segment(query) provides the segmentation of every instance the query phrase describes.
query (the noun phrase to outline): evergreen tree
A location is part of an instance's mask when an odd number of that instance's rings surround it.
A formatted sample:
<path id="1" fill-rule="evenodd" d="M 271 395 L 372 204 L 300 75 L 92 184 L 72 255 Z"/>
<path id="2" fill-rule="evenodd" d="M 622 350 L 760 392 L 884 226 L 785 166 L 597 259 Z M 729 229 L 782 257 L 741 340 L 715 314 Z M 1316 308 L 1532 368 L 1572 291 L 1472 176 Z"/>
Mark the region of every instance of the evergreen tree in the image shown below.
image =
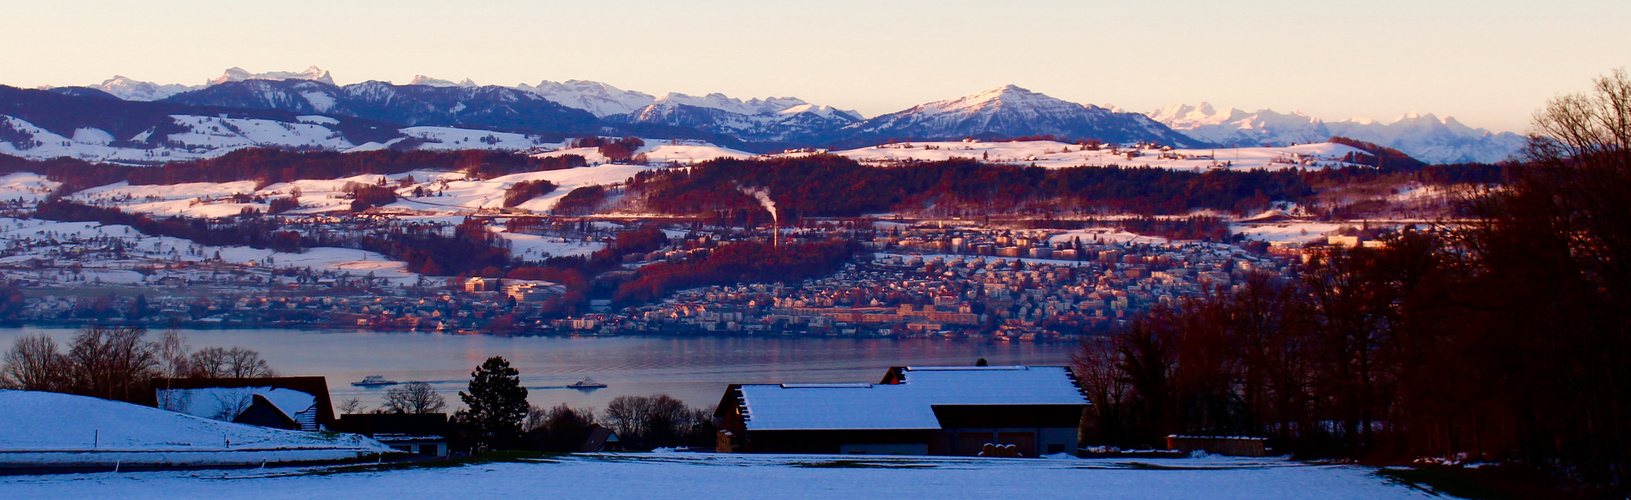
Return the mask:
<path id="1" fill-rule="evenodd" d="M 528 414 L 527 389 L 521 386 L 518 372 L 502 356 L 495 356 L 488 359 L 474 371 L 467 392 L 460 391 L 459 397 L 468 408 L 457 413 L 459 420 L 475 437 L 477 441 L 495 448 L 505 447 L 515 442 L 521 433 L 523 422 Z"/>

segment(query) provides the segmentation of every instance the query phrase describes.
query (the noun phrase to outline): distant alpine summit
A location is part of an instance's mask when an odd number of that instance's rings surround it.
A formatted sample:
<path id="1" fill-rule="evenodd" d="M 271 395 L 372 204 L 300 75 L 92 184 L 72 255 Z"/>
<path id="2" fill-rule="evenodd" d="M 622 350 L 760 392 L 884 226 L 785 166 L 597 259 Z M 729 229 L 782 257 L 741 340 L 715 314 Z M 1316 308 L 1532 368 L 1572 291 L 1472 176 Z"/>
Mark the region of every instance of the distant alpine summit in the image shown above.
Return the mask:
<path id="1" fill-rule="evenodd" d="M 1250 112 L 1234 108 L 1218 109 L 1204 102 L 1197 105 L 1174 104 L 1150 113 L 1151 118 L 1195 139 L 1224 146 L 1283 146 L 1295 143 L 1323 142 L 1336 135 L 1378 144 L 1396 149 L 1427 163 L 1496 162 L 1505 160 L 1521 152 L 1527 142 L 1523 136 L 1509 132 L 1494 133 L 1484 129 L 1467 127 L 1451 117 L 1441 119 L 1433 115 L 1407 114 L 1387 124 L 1365 119 L 1351 119 L 1335 122 L 1325 122 L 1297 111 L 1285 114 L 1266 109 Z"/>
<path id="2" fill-rule="evenodd" d="M 1110 142 L 1153 142 L 1182 147 L 1203 147 L 1207 142 L 1180 134 L 1142 114 L 1113 111 L 1105 108 L 1065 101 L 1013 85 L 1004 85 L 956 99 L 928 103 L 898 112 L 879 116 L 851 126 L 846 130 L 861 138 L 909 138 L 920 140 L 1015 137 L 1046 134 L 1067 138 L 1090 138 Z"/>

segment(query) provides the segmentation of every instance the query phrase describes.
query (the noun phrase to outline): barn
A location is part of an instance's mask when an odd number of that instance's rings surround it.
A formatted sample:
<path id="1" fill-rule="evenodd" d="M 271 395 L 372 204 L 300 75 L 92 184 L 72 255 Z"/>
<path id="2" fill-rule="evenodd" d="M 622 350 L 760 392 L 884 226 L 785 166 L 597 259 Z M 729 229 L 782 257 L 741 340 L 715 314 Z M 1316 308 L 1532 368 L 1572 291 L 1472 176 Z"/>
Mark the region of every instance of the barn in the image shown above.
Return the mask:
<path id="1" fill-rule="evenodd" d="M 716 448 L 719 452 L 822 454 L 975 455 L 993 445 L 1013 445 L 1021 456 L 1031 457 L 1077 450 L 1080 417 L 1089 404 L 1067 367 L 1053 366 L 930 367 L 892 367 L 879 383 L 769 384 L 733 384 L 728 387 L 714 416 L 718 432 Z"/>

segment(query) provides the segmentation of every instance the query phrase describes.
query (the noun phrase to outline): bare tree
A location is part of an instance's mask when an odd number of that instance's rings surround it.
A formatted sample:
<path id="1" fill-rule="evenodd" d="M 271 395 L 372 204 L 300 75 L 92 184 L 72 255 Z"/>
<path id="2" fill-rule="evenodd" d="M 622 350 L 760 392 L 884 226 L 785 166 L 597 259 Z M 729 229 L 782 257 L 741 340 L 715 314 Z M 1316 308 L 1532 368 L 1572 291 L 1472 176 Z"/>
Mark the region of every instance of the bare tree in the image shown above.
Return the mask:
<path id="1" fill-rule="evenodd" d="M 358 398 L 353 397 L 342 402 L 335 407 L 345 414 L 359 414 L 367 412 L 367 406 Z"/>
<path id="2" fill-rule="evenodd" d="M 400 387 L 392 388 L 386 391 L 384 403 L 382 409 L 388 412 L 414 414 L 424 414 L 442 412 L 446 407 L 445 398 L 424 382 L 410 382 Z"/>
<path id="3" fill-rule="evenodd" d="M 128 401 L 139 391 L 145 390 L 145 383 L 157 373 L 157 356 L 154 344 L 143 340 L 147 330 L 143 327 L 113 327 L 91 326 L 77 334 L 66 355 L 66 364 L 71 375 L 72 392 L 83 395 Z"/>
<path id="4" fill-rule="evenodd" d="M 62 373 L 65 361 L 55 341 L 48 336 L 42 334 L 18 338 L 4 357 L 4 366 L 0 368 L 0 386 L 24 390 L 41 391 L 62 391 L 64 384 Z"/>
<path id="5" fill-rule="evenodd" d="M 189 348 L 185 337 L 173 329 L 165 331 L 156 346 L 156 353 L 158 357 L 159 371 L 162 376 L 170 378 L 185 377 L 189 371 Z"/>
<path id="6" fill-rule="evenodd" d="M 274 377 L 275 373 L 257 351 L 238 347 L 227 348 L 215 347 L 208 347 L 193 353 L 188 360 L 189 374 L 194 377 L 211 378 L 243 378 Z"/>

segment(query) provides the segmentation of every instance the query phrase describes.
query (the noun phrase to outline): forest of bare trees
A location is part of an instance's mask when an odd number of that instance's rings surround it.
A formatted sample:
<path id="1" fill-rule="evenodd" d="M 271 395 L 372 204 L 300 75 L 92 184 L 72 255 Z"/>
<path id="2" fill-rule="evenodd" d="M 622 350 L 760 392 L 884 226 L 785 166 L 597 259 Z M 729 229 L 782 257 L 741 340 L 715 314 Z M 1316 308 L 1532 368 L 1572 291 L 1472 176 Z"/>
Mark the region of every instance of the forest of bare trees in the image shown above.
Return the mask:
<path id="1" fill-rule="evenodd" d="M 1236 289 L 1154 312 L 1111 337 L 1086 341 L 1076 359 L 1077 371 L 1097 410 L 1085 425 L 1089 444 L 1150 447 L 1169 433 L 1267 436 L 1276 448 L 1301 455 L 1396 459 L 1427 457 L 1520 464 L 1562 481 L 1623 492 L 1631 481 L 1631 269 L 1631 79 L 1623 69 L 1598 80 L 1592 93 L 1559 97 L 1537 114 L 1527 163 L 1514 169 L 1511 185 L 1466 200 L 1472 221 L 1429 231 L 1406 231 L 1388 236 L 1386 248 L 1335 250 L 1312 257 L 1294 280 L 1255 275 Z"/>
<path id="2" fill-rule="evenodd" d="M 238 347 L 227 348 L 209 347 L 194 352 L 189 349 L 184 338 L 174 331 L 165 332 L 158 341 L 150 341 L 145 326 L 89 326 L 80 331 L 64 346 L 45 334 L 20 337 L 6 352 L 0 368 L 0 387 L 27 390 L 59 392 L 123 401 L 140 401 L 153 396 L 142 392 L 149 390 L 149 380 L 162 377 L 246 378 L 275 376 L 269 364 L 255 351 Z"/>

